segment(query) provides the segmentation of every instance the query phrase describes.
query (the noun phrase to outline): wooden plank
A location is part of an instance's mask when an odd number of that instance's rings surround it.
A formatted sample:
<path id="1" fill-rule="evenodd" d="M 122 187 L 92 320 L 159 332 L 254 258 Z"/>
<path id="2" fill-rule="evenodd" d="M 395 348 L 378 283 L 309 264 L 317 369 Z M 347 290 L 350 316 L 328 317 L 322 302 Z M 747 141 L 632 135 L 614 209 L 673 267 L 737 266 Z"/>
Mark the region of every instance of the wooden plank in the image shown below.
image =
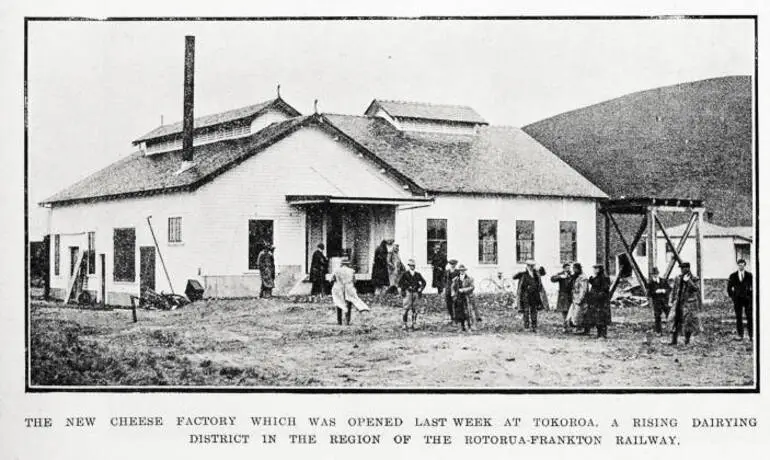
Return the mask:
<path id="1" fill-rule="evenodd" d="M 697 216 L 696 233 L 696 252 L 697 276 L 699 280 L 700 300 L 702 306 L 704 299 L 704 293 L 705 285 L 703 277 L 702 257 L 703 237 L 702 229 L 703 223 L 703 211 L 696 211 Z"/>
<path id="2" fill-rule="evenodd" d="M 667 243 L 674 250 L 672 251 L 677 263 L 681 264 L 683 261 L 679 253 L 674 246 L 674 245 L 667 232 L 663 226 L 660 222 L 658 222 L 658 226 L 662 233 Z"/>
<path id="3" fill-rule="evenodd" d="M 648 280 L 652 279 L 654 275 L 653 272 L 657 264 L 657 245 L 656 243 L 657 237 L 655 229 L 656 223 L 660 224 L 656 214 L 656 207 L 650 207 L 648 211 L 648 224 L 647 239 L 646 243 L 647 247 L 648 273 Z M 653 305 L 653 292 L 648 292 L 648 297 L 649 305 Z"/>
<path id="4" fill-rule="evenodd" d="M 642 289 L 645 296 L 647 296 L 646 281 L 633 255 L 633 249 L 630 247 L 622 233 L 622 232 L 614 218 L 609 214 L 610 221 L 614 226 L 629 259 L 632 265 L 633 270 Z M 642 225 L 636 235 L 640 235 L 642 234 L 647 223 L 647 217 L 646 214 L 642 221 Z M 638 243 L 638 238 L 634 240 Z"/>
<path id="5" fill-rule="evenodd" d="M 696 215 L 692 214 L 689 221 L 687 226 L 674 252 L 677 253 L 681 253 L 682 250 L 689 237 L 691 231 L 695 223 Z M 666 270 L 663 276 L 663 279 L 668 280 L 675 263 L 677 262 L 676 258 L 672 258 L 668 263 Z"/>
<path id="6" fill-rule="evenodd" d="M 69 303 L 73 290 L 75 286 L 76 282 L 80 276 L 81 270 L 81 266 L 84 257 L 85 251 L 79 251 L 73 271 L 69 281 L 68 286 L 65 297 L 65 304 Z"/>

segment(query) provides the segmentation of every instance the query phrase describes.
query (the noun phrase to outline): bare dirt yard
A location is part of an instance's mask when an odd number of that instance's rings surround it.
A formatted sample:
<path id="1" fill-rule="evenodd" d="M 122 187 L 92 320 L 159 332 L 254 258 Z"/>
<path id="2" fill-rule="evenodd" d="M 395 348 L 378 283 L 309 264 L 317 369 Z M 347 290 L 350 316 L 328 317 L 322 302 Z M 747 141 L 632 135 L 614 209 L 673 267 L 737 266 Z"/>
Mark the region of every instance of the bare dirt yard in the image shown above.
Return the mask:
<path id="1" fill-rule="evenodd" d="M 33 385 L 182 385 L 316 387 L 538 388 L 711 387 L 745 387 L 754 385 L 754 356 L 751 342 L 733 342 L 732 307 L 723 302 L 710 303 L 702 314 L 705 331 L 688 346 L 667 346 L 668 337 L 652 334 L 652 312 L 647 308 L 615 308 L 608 340 L 562 333 L 560 313 L 542 312 L 537 335 L 523 331 L 520 315 L 492 296 L 478 298 L 483 317 L 481 329 L 462 334 L 449 322 L 441 300 L 435 295 L 424 296 L 425 310 L 415 331 L 402 331 L 398 297 L 389 298 L 388 305 L 374 306 L 370 314 L 354 312 L 351 326 L 338 326 L 331 300 L 321 303 L 298 303 L 285 299 L 203 300 L 174 311 L 138 310 L 139 321 L 133 324 L 130 309 L 94 310 L 66 307 L 51 303 L 33 302 L 31 308 L 31 376 Z"/>

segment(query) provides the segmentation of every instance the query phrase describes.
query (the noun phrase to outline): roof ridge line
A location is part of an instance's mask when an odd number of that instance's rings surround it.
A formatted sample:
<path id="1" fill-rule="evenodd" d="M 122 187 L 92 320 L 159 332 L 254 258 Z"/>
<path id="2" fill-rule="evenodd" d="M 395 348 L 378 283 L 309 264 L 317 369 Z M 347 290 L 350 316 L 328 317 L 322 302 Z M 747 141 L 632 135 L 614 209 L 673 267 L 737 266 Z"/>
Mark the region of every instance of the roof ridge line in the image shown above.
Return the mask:
<path id="1" fill-rule="evenodd" d="M 428 102 L 416 101 L 399 100 L 391 99 L 379 99 L 375 98 L 374 101 L 381 102 L 387 102 L 405 104 L 410 104 L 432 106 L 454 107 L 473 108 L 469 105 L 463 104 L 449 104 Z"/>

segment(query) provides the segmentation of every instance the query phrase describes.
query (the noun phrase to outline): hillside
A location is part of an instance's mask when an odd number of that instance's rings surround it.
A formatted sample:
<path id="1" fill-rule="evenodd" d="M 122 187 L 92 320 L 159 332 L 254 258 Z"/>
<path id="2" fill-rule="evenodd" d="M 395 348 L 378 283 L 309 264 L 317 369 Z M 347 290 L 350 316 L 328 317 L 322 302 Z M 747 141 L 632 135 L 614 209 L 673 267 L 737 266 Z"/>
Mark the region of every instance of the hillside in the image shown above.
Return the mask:
<path id="1" fill-rule="evenodd" d="M 526 126 L 524 130 L 611 196 L 649 196 L 699 198 L 704 199 L 708 211 L 713 212 L 712 222 L 722 225 L 752 225 L 752 85 L 750 76 L 729 76 L 670 86 L 634 93 L 595 105 L 564 113 Z"/>

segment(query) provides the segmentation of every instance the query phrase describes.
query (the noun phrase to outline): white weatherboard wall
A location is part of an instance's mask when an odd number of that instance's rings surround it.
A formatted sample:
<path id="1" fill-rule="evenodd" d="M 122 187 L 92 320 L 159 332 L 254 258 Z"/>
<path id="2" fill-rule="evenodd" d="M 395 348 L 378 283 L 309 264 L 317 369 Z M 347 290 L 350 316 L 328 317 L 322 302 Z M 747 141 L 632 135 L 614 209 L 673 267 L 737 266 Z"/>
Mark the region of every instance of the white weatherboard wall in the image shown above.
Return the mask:
<path id="1" fill-rule="evenodd" d="M 87 249 L 87 232 L 95 231 L 96 273 L 88 276 L 88 290 L 101 295 L 100 278 L 101 271 L 100 254 L 105 254 L 106 264 L 107 303 L 124 305 L 130 302 L 129 295 L 139 295 L 139 246 L 155 246 L 146 219 L 151 214 L 151 222 L 176 293 L 183 293 L 188 279 L 196 279 L 200 260 L 196 253 L 196 242 L 199 237 L 197 230 L 200 215 L 195 210 L 195 193 L 178 193 L 144 198 L 131 198 L 55 207 L 51 211 L 50 227 L 51 239 L 51 287 L 63 296 L 70 278 L 70 246 L 78 246 L 81 252 Z M 136 231 L 135 282 L 113 282 L 113 229 L 133 227 Z M 182 243 L 168 243 L 168 217 L 182 217 Z M 157 291 L 171 292 L 156 249 L 155 282 Z M 54 276 L 54 237 L 57 233 L 61 235 L 60 276 Z"/>
<path id="2" fill-rule="evenodd" d="M 737 258 L 735 243 L 745 244 L 749 242 L 742 239 L 735 239 L 731 237 L 703 237 L 702 257 L 703 261 L 703 279 L 727 279 L 731 273 L 737 270 L 736 262 Z M 692 271 L 696 272 L 696 238 L 689 237 L 680 255 L 683 260 L 691 263 Z M 668 259 L 665 250 L 665 238 L 658 238 L 658 267 L 662 273 L 668 265 Z M 643 274 L 647 277 L 648 269 L 648 262 L 647 257 L 635 256 Z M 680 238 L 671 237 L 671 239 L 675 246 L 679 244 Z M 679 269 L 675 266 L 671 276 L 679 275 Z M 751 248 L 751 254 L 754 255 L 754 248 L 752 243 Z M 751 271 L 751 266 L 747 269 Z"/>
<path id="3" fill-rule="evenodd" d="M 587 273 L 596 261 L 596 237 L 595 200 L 582 199 L 517 196 L 460 196 L 438 195 L 433 206 L 396 211 L 396 237 L 401 246 L 402 259 L 414 258 L 430 286 L 432 276 L 431 267 L 427 259 L 427 219 L 447 219 L 448 258 L 455 258 L 468 267 L 468 272 L 479 284 L 482 279 L 495 275 L 499 271 L 509 278 L 516 272 L 523 270 L 525 266 L 516 262 L 516 219 L 535 221 L 535 260 L 546 269 L 548 277 L 561 270 L 559 238 L 559 221 L 577 221 L 577 261 L 582 263 Z M 498 234 L 498 265 L 480 264 L 478 260 L 478 221 L 496 218 Z M 549 292 L 557 291 L 557 285 L 548 281 L 544 285 Z"/>
<path id="4" fill-rule="evenodd" d="M 281 140 L 199 189 L 199 211 L 203 217 L 200 244 L 211 257 L 206 257 L 202 267 L 205 275 L 230 276 L 248 274 L 248 219 L 274 220 L 275 262 L 278 270 L 304 271 L 306 244 L 305 212 L 302 207 L 288 205 L 286 195 L 328 195 L 350 197 L 374 197 L 403 198 L 409 196 L 398 183 L 385 175 L 372 163 L 316 127 L 306 127 Z"/>

